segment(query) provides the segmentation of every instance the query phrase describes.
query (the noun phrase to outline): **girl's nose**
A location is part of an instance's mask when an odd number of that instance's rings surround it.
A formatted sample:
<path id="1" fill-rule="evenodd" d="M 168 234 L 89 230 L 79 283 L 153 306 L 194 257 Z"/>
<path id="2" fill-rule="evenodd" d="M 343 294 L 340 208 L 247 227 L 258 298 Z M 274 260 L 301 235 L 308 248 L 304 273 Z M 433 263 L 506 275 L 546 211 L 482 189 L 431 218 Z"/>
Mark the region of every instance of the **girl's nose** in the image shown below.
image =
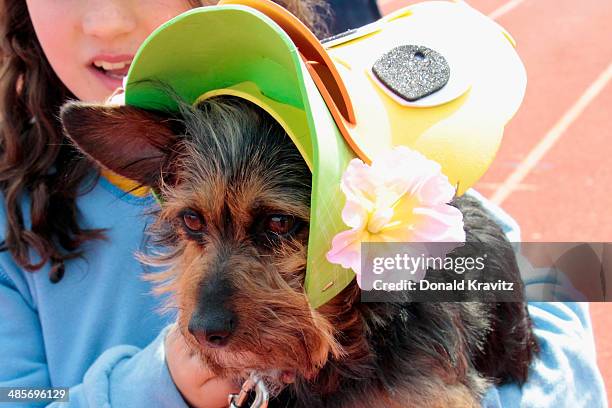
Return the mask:
<path id="1" fill-rule="evenodd" d="M 137 17 L 132 7 L 132 2 L 123 0 L 95 0 L 86 2 L 88 7 L 84 12 L 82 19 L 82 24 L 83 32 L 87 35 L 106 39 L 115 37 L 132 32 L 136 28 L 137 22 Z"/>

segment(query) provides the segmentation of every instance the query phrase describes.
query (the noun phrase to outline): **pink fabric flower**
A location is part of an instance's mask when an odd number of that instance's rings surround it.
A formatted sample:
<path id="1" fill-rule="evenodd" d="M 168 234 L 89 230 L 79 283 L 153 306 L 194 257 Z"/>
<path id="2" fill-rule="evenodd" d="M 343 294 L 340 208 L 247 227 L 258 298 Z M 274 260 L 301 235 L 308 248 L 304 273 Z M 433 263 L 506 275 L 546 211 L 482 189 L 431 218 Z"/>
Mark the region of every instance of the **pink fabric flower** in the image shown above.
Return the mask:
<path id="1" fill-rule="evenodd" d="M 375 158 L 370 165 L 366 165 L 359 159 L 352 159 L 342 179 L 341 188 L 346 197 L 346 203 L 342 213 L 342 219 L 350 229 L 339 233 L 333 238 L 331 250 L 327 254 L 328 261 L 354 270 L 360 283 L 361 262 L 361 242 L 439 242 L 460 243 L 465 242 L 462 214 L 458 209 L 448 204 L 454 196 L 455 190 L 441 170 L 441 166 L 436 162 L 428 159 L 423 155 L 404 146 L 400 146 L 387 151 Z M 430 253 L 424 255 L 445 256 L 447 252 L 434 254 Z"/>

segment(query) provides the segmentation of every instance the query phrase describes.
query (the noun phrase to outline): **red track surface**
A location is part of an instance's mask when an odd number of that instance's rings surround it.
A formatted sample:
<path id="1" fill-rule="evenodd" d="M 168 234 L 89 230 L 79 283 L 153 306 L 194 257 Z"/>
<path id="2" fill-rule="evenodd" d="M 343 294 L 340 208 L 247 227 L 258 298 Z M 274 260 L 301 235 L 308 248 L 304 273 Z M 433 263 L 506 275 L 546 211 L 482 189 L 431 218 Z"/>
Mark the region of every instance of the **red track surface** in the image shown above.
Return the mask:
<path id="1" fill-rule="evenodd" d="M 612 75 L 601 78 L 602 73 L 612 73 L 612 1 L 590 0 L 579 2 L 572 0 L 467 0 L 472 6 L 493 17 L 512 34 L 518 44 L 517 49 L 527 67 L 528 87 L 524 102 L 519 112 L 507 128 L 502 146 L 492 167 L 475 187 L 485 195 L 498 201 L 520 224 L 524 241 L 572 242 L 583 241 L 597 241 L 612 242 L 612 166 L 610 161 L 612 154 Z M 612 303 L 592 303 L 590 307 L 596 339 L 599 365 L 607 385 L 609 399 L 612 392 Z M 400 7 L 417 2 L 410 0 L 379 0 L 381 11 L 385 14 Z M 533 166 L 526 166 L 525 159 L 543 139 L 553 140 L 533 162 Z M 524 177 L 508 189 L 507 179 L 514 173 L 523 171 Z"/>

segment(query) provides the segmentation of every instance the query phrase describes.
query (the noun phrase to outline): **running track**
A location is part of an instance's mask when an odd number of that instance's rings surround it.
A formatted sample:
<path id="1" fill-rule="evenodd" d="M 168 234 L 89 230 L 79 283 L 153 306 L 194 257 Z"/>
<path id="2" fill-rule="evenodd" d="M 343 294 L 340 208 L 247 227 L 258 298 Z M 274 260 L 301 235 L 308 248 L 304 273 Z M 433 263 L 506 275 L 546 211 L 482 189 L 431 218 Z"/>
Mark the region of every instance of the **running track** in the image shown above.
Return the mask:
<path id="1" fill-rule="evenodd" d="M 476 186 L 478 190 L 499 204 L 519 221 L 524 241 L 570 242 L 589 241 L 612 242 L 612 163 L 612 41 L 612 0 L 467 0 L 469 4 L 496 20 L 510 32 L 517 42 L 517 49 L 527 67 L 528 87 L 523 105 L 506 130 L 504 140 L 493 166 Z M 599 365 L 606 381 L 609 399 L 612 395 L 612 303 L 590 303 L 596 340 Z M 383 14 L 417 1 L 410 0 L 377 0 Z"/>

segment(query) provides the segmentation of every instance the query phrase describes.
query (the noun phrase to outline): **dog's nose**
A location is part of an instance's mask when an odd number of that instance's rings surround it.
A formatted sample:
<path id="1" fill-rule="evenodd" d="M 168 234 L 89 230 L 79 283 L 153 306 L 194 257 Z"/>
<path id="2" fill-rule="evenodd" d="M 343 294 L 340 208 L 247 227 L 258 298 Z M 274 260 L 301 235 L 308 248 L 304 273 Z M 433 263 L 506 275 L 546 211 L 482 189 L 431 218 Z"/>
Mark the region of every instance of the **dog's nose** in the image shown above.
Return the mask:
<path id="1" fill-rule="evenodd" d="M 229 336 L 230 338 L 231 333 L 227 331 L 216 331 L 214 332 L 200 333 L 196 335 L 196 337 L 201 345 L 204 341 L 206 345 L 216 347 L 224 347 L 228 342 Z"/>
<path id="2" fill-rule="evenodd" d="M 188 329 L 196 338 L 202 346 L 215 347 L 223 347 L 227 345 L 236 325 L 236 319 L 233 313 L 228 310 L 218 310 L 201 314 L 196 312 L 189 321 Z"/>

